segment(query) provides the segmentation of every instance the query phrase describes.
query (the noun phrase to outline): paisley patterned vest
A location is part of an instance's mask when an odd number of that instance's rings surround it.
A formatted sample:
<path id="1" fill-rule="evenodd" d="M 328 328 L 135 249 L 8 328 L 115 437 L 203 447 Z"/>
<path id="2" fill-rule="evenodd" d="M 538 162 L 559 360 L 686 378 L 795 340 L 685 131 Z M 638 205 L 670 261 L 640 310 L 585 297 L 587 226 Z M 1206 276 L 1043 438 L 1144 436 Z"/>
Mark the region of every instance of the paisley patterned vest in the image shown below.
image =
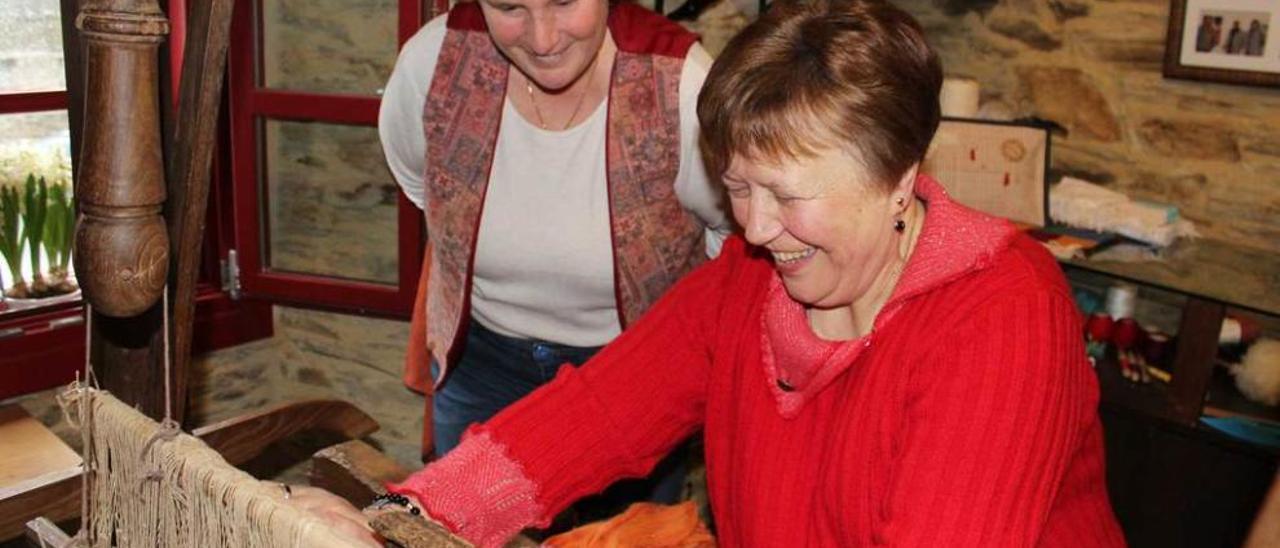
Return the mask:
<path id="1" fill-rule="evenodd" d="M 680 161 L 679 85 L 685 54 L 697 38 L 661 16 L 637 6 L 621 4 L 611 8 L 608 24 L 618 49 L 612 72 L 608 101 L 606 159 L 617 306 L 623 328 L 637 320 L 678 278 L 687 273 L 705 257 L 701 225 L 679 204 L 673 188 Z M 430 244 L 425 286 L 426 349 L 441 367 L 440 379 L 455 360 L 469 315 L 472 269 L 478 230 L 503 108 L 509 63 L 492 43 L 478 5 L 463 2 L 450 11 L 444 42 L 425 105 L 427 222 Z"/>

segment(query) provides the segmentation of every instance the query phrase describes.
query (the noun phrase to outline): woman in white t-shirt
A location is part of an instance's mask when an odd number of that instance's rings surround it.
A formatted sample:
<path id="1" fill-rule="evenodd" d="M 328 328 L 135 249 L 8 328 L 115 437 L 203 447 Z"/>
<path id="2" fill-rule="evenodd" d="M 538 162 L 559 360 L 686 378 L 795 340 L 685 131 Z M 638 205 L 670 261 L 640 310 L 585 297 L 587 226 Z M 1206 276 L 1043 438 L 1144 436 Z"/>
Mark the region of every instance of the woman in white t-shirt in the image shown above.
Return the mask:
<path id="1" fill-rule="evenodd" d="M 634 320 L 681 275 L 717 250 L 729 226 L 718 191 L 709 183 L 697 147 L 696 98 L 712 60 L 691 34 L 659 15 L 629 4 L 612 5 L 603 0 L 483 0 L 461 4 L 427 24 L 405 45 L 384 93 L 378 125 L 389 166 L 405 194 L 426 213 L 429 244 L 404 378 L 410 386 L 431 395 L 423 452 L 442 455 L 456 445 L 468 425 L 483 421 L 551 379 L 562 363 L 581 364 Z M 658 500 L 671 500 L 671 487 Z"/>

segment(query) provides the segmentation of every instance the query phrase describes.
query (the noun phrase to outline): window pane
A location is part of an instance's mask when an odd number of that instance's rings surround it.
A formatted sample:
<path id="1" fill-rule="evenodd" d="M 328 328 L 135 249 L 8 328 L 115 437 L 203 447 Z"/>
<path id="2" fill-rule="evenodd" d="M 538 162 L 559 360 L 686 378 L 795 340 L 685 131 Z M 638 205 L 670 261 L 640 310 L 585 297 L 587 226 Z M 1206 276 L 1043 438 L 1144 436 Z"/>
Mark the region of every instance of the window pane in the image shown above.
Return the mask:
<path id="1" fill-rule="evenodd" d="M 0 0 L 0 93 L 56 91 L 65 89 L 59 0 Z"/>
<path id="2" fill-rule="evenodd" d="M 376 95 L 389 76 L 397 55 L 398 0 L 270 0 L 262 2 L 262 62 L 265 87 L 310 92 Z"/>
<path id="3" fill-rule="evenodd" d="M 67 192 L 71 191 L 70 139 L 66 111 L 44 112 L 0 115 L 0 186 L 13 187 L 21 190 L 28 175 L 45 178 L 49 184 L 64 184 Z M 45 241 L 38 253 L 41 283 L 33 286 L 36 295 L 45 296 L 61 291 L 64 285 L 46 286 L 45 282 L 62 284 L 61 268 L 64 257 L 57 253 L 50 253 L 49 242 Z M 24 285 L 33 284 L 37 270 L 27 247 L 18 258 L 19 271 Z M 8 261 L 0 259 L 0 285 L 6 290 L 11 290 L 18 278 Z M 73 278 L 72 265 L 67 260 L 66 270 Z M 59 274 L 56 278 L 50 275 L 56 265 Z M 46 224 L 50 221 L 46 214 Z"/>
<path id="4" fill-rule="evenodd" d="M 271 269 L 384 283 L 398 285 L 398 252 L 397 187 L 385 167 L 376 129 L 371 127 L 268 120 L 265 124 L 264 155 L 266 183 L 267 263 Z"/>

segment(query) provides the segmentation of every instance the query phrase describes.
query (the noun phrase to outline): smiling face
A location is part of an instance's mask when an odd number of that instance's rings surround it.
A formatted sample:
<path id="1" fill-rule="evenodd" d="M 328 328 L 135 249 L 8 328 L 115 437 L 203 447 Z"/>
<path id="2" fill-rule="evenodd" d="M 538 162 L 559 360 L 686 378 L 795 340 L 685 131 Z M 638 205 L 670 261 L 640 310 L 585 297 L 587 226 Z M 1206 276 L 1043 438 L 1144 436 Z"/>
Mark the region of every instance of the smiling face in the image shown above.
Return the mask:
<path id="1" fill-rule="evenodd" d="M 497 47 L 521 72 L 543 89 L 549 91 L 563 90 L 577 81 L 591 65 L 601 48 L 607 29 L 608 4 L 606 0 L 479 0 L 491 36 Z"/>
<path id="2" fill-rule="evenodd" d="M 871 181 L 860 163 L 844 151 L 822 147 L 811 157 L 773 162 L 735 155 L 723 177 L 735 219 L 743 227 L 747 241 L 768 250 L 790 298 L 815 308 L 830 309 L 855 305 L 868 298 L 885 298 L 897 276 L 892 270 L 902 264 L 898 249 L 902 239 L 892 226 L 905 207 L 897 201 L 900 196 L 905 204 L 910 202 L 915 170 L 911 168 L 890 192 L 885 185 Z"/>

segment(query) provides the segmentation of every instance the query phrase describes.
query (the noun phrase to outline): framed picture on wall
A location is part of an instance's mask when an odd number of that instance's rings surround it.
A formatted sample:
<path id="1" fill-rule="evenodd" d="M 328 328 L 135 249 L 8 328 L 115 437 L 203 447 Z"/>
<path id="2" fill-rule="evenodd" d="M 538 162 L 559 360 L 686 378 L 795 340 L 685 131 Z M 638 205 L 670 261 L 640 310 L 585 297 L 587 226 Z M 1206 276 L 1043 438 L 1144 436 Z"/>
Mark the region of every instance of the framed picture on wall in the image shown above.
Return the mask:
<path id="1" fill-rule="evenodd" d="M 1171 0 L 1171 5 L 1163 72 L 1166 77 L 1238 84 L 1280 87 L 1280 0 Z"/>

